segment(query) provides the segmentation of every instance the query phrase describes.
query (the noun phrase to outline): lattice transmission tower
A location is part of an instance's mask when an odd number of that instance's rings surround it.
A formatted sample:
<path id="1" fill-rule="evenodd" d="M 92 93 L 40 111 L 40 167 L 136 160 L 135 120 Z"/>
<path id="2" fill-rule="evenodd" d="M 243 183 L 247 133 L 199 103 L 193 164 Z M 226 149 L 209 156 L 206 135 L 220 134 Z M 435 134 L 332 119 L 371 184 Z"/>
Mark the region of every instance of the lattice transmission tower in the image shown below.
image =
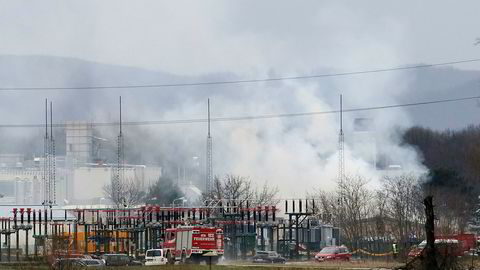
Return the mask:
<path id="1" fill-rule="evenodd" d="M 44 148 L 44 152 L 43 171 L 42 175 L 43 189 L 43 200 L 42 204 L 46 207 L 51 207 L 56 204 L 56 165 L 55 142 L 53 132 L 53 106 L 51 101 L 50 104 L 50 133 L 49 135 L 48 118 L 48 101 L 46 98 L 45 103 L 45 127 Z"/>
<path id="2" fill-rule="evenodd" d="M 341 186 L 342 184 L 343 186 L 345 175 L 345 169 L 344 148 L 344 142 L 343 121 L 343 98 L 341 94 L 340 97 L 340 123 L 339 138 L 338 145 L 339 159 L 338 176 L 338 180 Z"/>
<path id="3" fill-rule="evenodd" d="M 210 102 L 208 98 L 207 103 L 208 125 L 207 143 L 206 156 L 206 178 L 205 191 L 208 195 L 211 192 L 213 183 L 213 158 L 211 130 L 210 111 Z"/>
<path id="4" fill-rule="evenodd" d="M 122 202 L 122 187 L 122 182 L 124 178 L 124 139 L 122 129 L 122 100 L 120 95 L 119 100 L 119 134 L 117 137 L 117 162 L 116 166 L 112 175 L 111 186 L 111 196 L 114 203 L 118 206 L 120 206 Z"/>

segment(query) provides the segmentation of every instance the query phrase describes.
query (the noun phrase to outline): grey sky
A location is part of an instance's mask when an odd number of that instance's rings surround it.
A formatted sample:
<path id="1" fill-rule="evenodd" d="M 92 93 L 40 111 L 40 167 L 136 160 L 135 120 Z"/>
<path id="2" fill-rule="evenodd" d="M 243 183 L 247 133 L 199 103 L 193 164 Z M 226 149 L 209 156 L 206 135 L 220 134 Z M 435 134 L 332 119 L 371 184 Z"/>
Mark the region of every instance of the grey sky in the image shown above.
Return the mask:
<path id="1" fill-rule="evenodd" d="M 0 85 L 18 86 L 139 84 L 169 82 L 173 80 L 207 80 L 211 78 L 251 78 L 319 73 L 332 68 L 349 71 L 396 66 L 415 63 L 432 63 L 480 57 L 480 46 L 472 45 L 480 33 L 477 20 L 480 1 L 374 1 L 123 1 L 119 0 L 85 1 L 0 1 L 0 55 L 46 55 L 70 57 L 110 64 L 130 66 L 188 76 L 182 77 L 67 60 L 62 58 L 14 57 L 0 57 Z M 206 99 L 211 97 L 214 116 L 233 116 L 333 110 L 338 108 L 338 95 L 344 93 L 346 107 L 365 107 L 416 101 L 418 94 L 429 99 L 442 93 L 438 91 L 446 85 L 455 90 L 468 83 L 467 90 L 472 91 L 475 75 L 434 73 L 429 77 L 420 72 L 394 72 L 317 80 L 310 80 L 228 86 L 154 89 L 138 91 L 57 92 L 7 92 L 0 101 L 0 123 L 37 123 L 45 96 L 54 101 L 58 122 L 74 117 L 96 121 L 116 121 L 117 99 L 121 93 L 125 101 L 126 120 L 186 119 L 204 117 Z M 267 180 L 279 185 L 283 194 L 303 194 L 306 186 L 321 183 L 322 188 L 332 187 L 338 171 L 337 146 L 338 116 L 291 118 L 250 122 L 214 123 L 214 172 L 247 175 L 260 181 Z M 364 150 L 351 132 L 354 117 L 366 117 L 375 119 L 376 144 L 382 153 L 391 157 L 406 170 L 424 171 L 415 150 L 401 146 L 397 127 L 414 125 L 417 118 L 406 110 L 398 109 L 346 114 L 346 162 L 349 173 L 359 173 L 374 179 L 379 179 L 378 172 L 367 164 L 373 149 Z M 143 155 L 160 154 L 178 161 L 193 155 L 202 157 L 205 146 L 205 128 L 200 125 L 149 126 L 139 131 L 149 135 L 148 139 L 135 141 L 145 145 Z M 440 121 L 439 127 L 448 127 L 462 117 L 449 111 L 448 119 L 433 113 L 433 107 L 425 107 L 427 114 Z M 459 68 L 480 70 L 480 63 L 455 65 Z M 478 109 L 472 101 L 468 105 L 474 115 Z M 416 76 L 426 78 L 419 83 Z M 445 91 L 446 99 L 453 92 Z M 299 184 L 292 187 L 292 178 Z M 25 131 L 13 131 L 26 136 Z"/>
<path id="2" fill-rule="evenodd" d="M 0 3 L 0 54 L 42 54 L 73 57 L 107 63 L 128 65 L 189 75 L 217 72 L 232 72 L 243 76 L 264 75 L 272 71 L 284 74 L 309 72 L 320 67 L 334 67 L 348 69 L 390 66 L 421 62 L 439 62 L 455 59 L 474 58 L 479 55 L 480 46 L 473 46 L 474 41 L 480 34 L 478 19 L 479 1 L 266 1 L 47 1 L 2 1 Z M 461 68 L 480 69 L 479 63 L 460 66 Z"/>

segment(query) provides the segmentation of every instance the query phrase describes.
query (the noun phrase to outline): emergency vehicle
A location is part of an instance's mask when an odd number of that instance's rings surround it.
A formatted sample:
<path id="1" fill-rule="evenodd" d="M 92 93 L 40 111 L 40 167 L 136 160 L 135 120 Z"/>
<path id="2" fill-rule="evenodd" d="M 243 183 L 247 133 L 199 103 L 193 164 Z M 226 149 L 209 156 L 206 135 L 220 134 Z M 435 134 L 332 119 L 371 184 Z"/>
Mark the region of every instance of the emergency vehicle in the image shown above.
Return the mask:
<path id="1" fill-rule="evenodd" d="M 435 236 L 435 240 L 434 244 L 439 254 L 446 255 L 462 256 L 466 254 L 471 250 L 476 248 L 475 234 L 464 234 L 442 235 Z M 423 256 L 425 246 L 427 245 L 426 240 L 423 240 L 418 246 L 413 248 L 408 254 L 409 257 L 416 257 Z"/>
<path id="2" fill-rule="evenodd" d="M 163 245 L 163 250 L 169 264 L 173 264 L 176 260 L 182 263 L 190 262 L 199 263 L 202 261 L 217 263 L 224 253 L 224 238 L 223 229 L 212 227 L 190 226 L 182 226 L 175 228 L 167 229 L 166 234 L 165 241 Z"/>

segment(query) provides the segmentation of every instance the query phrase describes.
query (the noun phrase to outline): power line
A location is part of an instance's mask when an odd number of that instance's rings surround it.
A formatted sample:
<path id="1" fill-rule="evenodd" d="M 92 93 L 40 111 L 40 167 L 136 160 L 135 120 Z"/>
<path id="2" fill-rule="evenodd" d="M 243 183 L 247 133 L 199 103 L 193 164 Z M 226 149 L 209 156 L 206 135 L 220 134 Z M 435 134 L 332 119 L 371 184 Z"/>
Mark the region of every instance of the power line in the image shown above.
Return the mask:
<path id="1" fill-rule="evenodd" d="M 210 118 L 210 122 L 225 122 L 242 121 L 267 119 L 284 118 L 308 116 L 322 115 L 335 114 L 340 113 L 340 110 L 330 110 L 328 111 L 319 111 L 295 113 L 274 114 L 264 115 L 257 115 L 233 117 L 222 117 Z M 468 97 L 454 98 L 448 99 L 434 100 L 419 102 L 398 104 L 378 106 L 363 107 L 347 109 L 343 109 L 343 113 L 348 112 L 370 111 L 395 108 L 419 106 L 443 103 L 457 102 L 469 100 L 480 99 L 480 96 L 472 96 Z M 155 125 L 184 124 L 205 123 L 209 122 L 207 118 L 196 118 L 192 119 L 163 120 L 143 121 L 126 121 L 122 122 L 122 126 L 132 126 Z M 34 128 L 43 127 L 43 124 L 2 124 L 0 128 Z M 120 122 L 95 122 L 90 125 L 99 127 L 112 126 L 118 126 Z M 67 124 L 52 124 L 53 127 L 65 127 Z"/>
<path id="2" fill-rule="evenodd" d="M 433 67 L 466 63 L 479 62 L 480 58 L 468 59 L 462 60 L 428 64 L 423 64 L 407 66 L 395 67 L 357 71 L 332 73 L 328 73 L 312 75 L 279 77 L 237 80 L 209 81 L 198 82 L 174 83 L 148 84 L 116 85 L 81 86 L 59 87 L 51 86 L 53 87 L 1 87 L 0 91 L 48 91 L 71 90 L 97 90 L 120 89 L 130 89 L 153 88 L 163 88 L 178 87 L 219 85 L 242 84 L 252 83 L 269 82 L 293 80 L 314 79 L 330 77 L 348 76 L 357 75 L 376 73 L 397 71 Z"/>

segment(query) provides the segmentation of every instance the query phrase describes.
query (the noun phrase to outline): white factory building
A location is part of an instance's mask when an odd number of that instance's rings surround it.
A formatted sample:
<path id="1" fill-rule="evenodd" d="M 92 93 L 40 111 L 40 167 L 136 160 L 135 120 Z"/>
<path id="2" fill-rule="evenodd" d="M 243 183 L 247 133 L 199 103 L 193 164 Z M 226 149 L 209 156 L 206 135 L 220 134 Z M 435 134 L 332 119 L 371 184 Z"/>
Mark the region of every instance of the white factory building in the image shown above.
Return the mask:
<path id="1" fill-rule="evenodd" d="M 104 197 L 104 186 L 109 185 L 119 166 L 115 163 L 106 163 L 95 159 L 101 149 L 98 145 L 103 139 L 94 136 L 93 128 L 90 123 L 83 121 L 70 121 L 65 123 L 65 156 L 55 156 L 55 179 L 56 201 L 58 205 L 71 204 L 89 204 L 108 203 Z M 19 154 L 0 154 L 0 204 L 32 205 L 39 204 L 43 201 L 43 182 L 44 172 L 43 167 L 44 157 L 35 157 L 28 159 Z M 161 167 L 150 167 L 143 165 L 125 164 L 122 168 L 123 179 L 127 181 L 135 181 L 146 191 L 151 184 L 158 180 L 162 172 Z"/>

